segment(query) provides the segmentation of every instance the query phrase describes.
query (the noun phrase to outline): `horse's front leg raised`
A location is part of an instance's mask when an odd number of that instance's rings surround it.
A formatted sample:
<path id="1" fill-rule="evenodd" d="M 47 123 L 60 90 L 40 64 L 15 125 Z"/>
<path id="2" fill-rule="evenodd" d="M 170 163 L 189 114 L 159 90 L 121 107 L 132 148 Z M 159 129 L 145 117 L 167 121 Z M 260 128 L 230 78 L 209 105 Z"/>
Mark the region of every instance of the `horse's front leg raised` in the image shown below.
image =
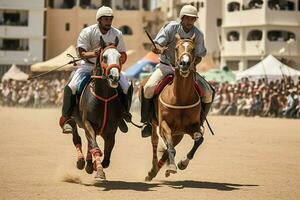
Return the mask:
<path id="1" fill-rule="evenodd" d="M 85 165 L 85 161 L 84 156 L 82 150 L 82 144 L 81 137 L 79 136 L 76 124 L 74 124 L 73 129 L 72 135 L 73 137 L 73 143 L 76 149 L 77 155 L 77 168 L 81 170 L 83 169 Z"/>
<path id="2" fill-rule="evenodd" d="M 162 121 L 160 128 L 160 132 L 162 137 L 163 138 L 165 143 L 167 147 L 168 159 L 168 163 L 167 168 L 165 174 L 166 177 L 170 176 L 171 172 L 173 174 L 177 173 L 177 168 L 175 164 L 175 157 L 176 151 L 174 147 L 172 136 L 172 133 L 170 128 L 166 122 L 167 121 Z"/>
<path id="3" fill-rule="evenodd" d="M 84 119 L 84 123 L 86 130 L 86 136 L 91 147 L 91 149 L 90 151 L 95 161 L 95 166 L 96 174 L 95 178 L 106 179 L 105 174 L 103 170 L 103 168 L 101 164 L 101 159 L 102 153 L 97 143 L 96 138 L 96 134 L 92 126 L 89 121 L 85 120 Z"/>
<path id="4" fill-rule="evenodd" d="M 189 163 L 189 161 L 193 159 L 195 153 L 200 145 L 203 143 L 204 139 L 201 133 L 197 131 L 198 132 L 196 132 L 192 135 L 194 142 L 192 149 L 189 151 L 187 155 L 183 159 L 179 161 L 177 165 L 180 170 L 185 170 Z"/>

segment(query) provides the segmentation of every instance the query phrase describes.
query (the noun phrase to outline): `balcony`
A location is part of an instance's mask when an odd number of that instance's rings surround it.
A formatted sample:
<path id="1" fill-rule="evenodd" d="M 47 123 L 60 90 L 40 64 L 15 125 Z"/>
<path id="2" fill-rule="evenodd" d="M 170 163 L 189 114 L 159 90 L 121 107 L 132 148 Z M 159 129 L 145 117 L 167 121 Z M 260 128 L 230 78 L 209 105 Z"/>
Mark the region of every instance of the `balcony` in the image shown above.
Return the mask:
<path id="1" fill-rule="evenodd" d="M 225 41 L 224 44 L 224 48 L 223 52 L 224 56 L 238 56 L 243 54 L 242 43 L 241 41 Z"/>
<path id="2" fill-rule="evenodd" d="M 12 63 L 19 64 L 24 64 L 24 58 L 28 57 L 28 55 L 29 51 L 12 51 L 4 50 L 0 50 L 0 64 Z M 29 64 L 31 64 L 30 62 Z"/>
<path id="3" fill-rule="evenodd" d="M 12 37 L 16 38 L 15 37 L 23 38 L 24 37 L 43 37 L 43 33 L 33 29 L 34 28 L 29 27 L 17 26 L 0 26 L 0 36 Z"/>
<path id="4" fill-rule="evenodd" d="M 296 26 L 300 26 L 300 13 L 298 9 L 294 8 L 293 10 L 285 9 L 276 9 L 272 8 L 268 5 L 262 4 L 261 8 L 247 9 L 244 6 L 237 2 L 232 2 L 232 0 L 227 0 L 225 3 L 226 10 L 224 16 L 224 22 L 223 27 L 235 27 L 246 26 L 269 25 L 275 25 Z M 233 4 L 236 6 L 234 8 L 230 7 L 229 4 Z M 266 0 L 263 1 L 266 2 Z"/>

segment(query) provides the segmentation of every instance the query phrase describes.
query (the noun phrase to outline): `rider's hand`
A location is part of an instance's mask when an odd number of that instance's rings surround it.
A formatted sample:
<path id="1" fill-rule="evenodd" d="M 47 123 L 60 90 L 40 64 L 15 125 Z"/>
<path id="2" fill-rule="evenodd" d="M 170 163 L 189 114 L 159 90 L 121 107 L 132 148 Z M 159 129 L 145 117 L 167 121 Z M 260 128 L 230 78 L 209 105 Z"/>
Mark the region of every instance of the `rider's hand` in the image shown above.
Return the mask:
<path id="1" fill-rule="evenodd" d="M 100 48 L 98 48 L 94 50 L 95 57 L 99 56 L 101 51 Z"/>
<path id="2" fill-rule="evenodd" d="M 165 47 L 162 47 L 158 45 L 154 46 L 155 45 L 152 45 L 151 50 L 153 53 L 158 54 L 162 54 L 169 48 Z"/>

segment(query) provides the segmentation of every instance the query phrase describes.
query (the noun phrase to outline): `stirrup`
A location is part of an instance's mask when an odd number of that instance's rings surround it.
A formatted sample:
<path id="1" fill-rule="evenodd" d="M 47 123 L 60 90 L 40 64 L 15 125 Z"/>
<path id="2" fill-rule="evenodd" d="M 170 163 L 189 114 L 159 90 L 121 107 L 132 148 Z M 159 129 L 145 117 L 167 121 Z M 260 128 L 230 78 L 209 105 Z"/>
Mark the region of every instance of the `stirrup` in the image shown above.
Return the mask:
<path id="1" fill-rule="evenodd" d="M 73 126 L 72 128 L 71 124 L 67 123 L 65 123 L 62 128 L 63 132 L 62 130 L 62 133 L 67 134 L 71 134 L 73 131 Z"/>
<path id="2" fill-rule="evenodd" d="M 122 118 L 128 123 L 131 122 L 132 118 L 132 116 L 130 112 L 125 112 L 122 114 Z"/>
<path id="3" fill-rule="evenodd" d="M 127 133 L 128 131 L 128 126 L 127 125 L 123 119 L 122 118 L 119 124 L 119 127 L 120 131 L 124 132 L 122 133 Z"/>
<path id="4" fill-rule="evenodd" d="M 142 137 L 144 138 L 148 137 L 152 135 L 152 127 L 151 123 L 147 122 L 144 124 L 143 125 L 143 126 L 141 130 L 142 132 Z"/>
<path id="5" fill-rule="evenodd" d="M 205 130 L 204 126 L 202 124 L 200 127 L 200 133 L 202 136 L 203 137 Z"/>

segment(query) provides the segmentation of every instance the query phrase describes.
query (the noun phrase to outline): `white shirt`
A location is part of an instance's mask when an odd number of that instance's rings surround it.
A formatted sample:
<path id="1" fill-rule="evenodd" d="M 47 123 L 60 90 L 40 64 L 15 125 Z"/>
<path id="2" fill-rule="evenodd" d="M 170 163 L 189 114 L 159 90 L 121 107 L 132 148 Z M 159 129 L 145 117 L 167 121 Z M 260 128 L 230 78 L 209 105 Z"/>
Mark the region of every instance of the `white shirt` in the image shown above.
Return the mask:
<path id="1" fill-rule="evenodd" d="M 124 43 L 123 39 L 122 32 L 116 28 L 112 26 L 105 35 L 100 32 L 98 24 L 94 24 L 85 28 L 81 31 L 77 41 L 77 48 L 82 48 L 86 50 L 87 51 L 91 51 L 95 49 L 100 47 L 100 35 L 106 43 L 107 44 L 111 43 L 115 43 L 115 40 L 117 36 L 119 40 L 119 42 L 117 46 L 117 50 L 120 52 L 126 52 L 125 44 Z M 94 65 L 84 60 L 81 61 L 81 66 L 92 65 Z M 91 58 L 88 60 L 94 63 L 96 62 L 96 58 Z"/>

